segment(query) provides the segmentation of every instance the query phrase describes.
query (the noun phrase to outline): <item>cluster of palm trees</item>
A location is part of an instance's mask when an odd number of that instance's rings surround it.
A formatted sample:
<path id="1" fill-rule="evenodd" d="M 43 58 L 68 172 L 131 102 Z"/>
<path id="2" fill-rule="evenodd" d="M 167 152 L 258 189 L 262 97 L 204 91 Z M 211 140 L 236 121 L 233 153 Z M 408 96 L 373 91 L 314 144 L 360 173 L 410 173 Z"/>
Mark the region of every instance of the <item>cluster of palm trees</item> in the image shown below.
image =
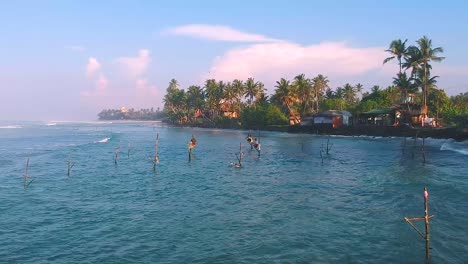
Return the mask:
<path id="1" fill-rule="evenodd" d="M 265 87 L 263 83 L 255 80 L 254 78 L 249 78 L 245 81 L 237 79 L 231 82 L 217 81 L 213 79 L 206 80 L 203 87 L 193 85 L 188 87 L 187 91 L 179 88 L 178 82 L 174 79 L 170 81 L 164 100 L 164 108 L 166 113 L 171 120 L 183 123 L 188 121 L 201 115 L 206 118 L 211 119 L 222 115 L 222 112 L 233 112 L 240 113 L 244 107 L 255 107 L 259 105 L 272 104 L 280 108 L 285 115 L 304 115 L 318 112 L 320 108 L 320 103 L 323 98 L 326 89 L 330 89 L 328 85 L 329 81 L 327 77 L 320 74 L 311 79 L 306 78 L 305 74 L 300 74 L 295 77 L 292 82 L 284 78 L 276 83 L 276 90 L 270 99 L 267 95 Z"/>
<path id="2" fill-rule="evenodd" d="M 170 82 L 164 100 L 164 109 L 169 118 L 180 123 L 191 121 L 195 118 L 201 116 L 211 120 L 219 116 L 224 112 L 239 113 L 244 106 L 253 107 L 267 100 L 266 90 L 263 83 L 257 81 L 253 78 L 249 78 L 245 82 L 237 79 L 231 82 L 216 81 L 215 79 L 207 79 L 203 87 L 193 85 L 188 87 L 187 91 L 180 89 L 177 80 L 173 79 Z"/>
<path id="3" fill-rule="evenodd" d="M 384 64 L 394 59 L 398 60 L 399 68 L 399 72 L 396 78 L 393 78 L 393 84 L 399 88 L 403 97 L 406 98 L 408 93 L 415 92 L 421 87 L 422 102 L 421 113 L 425 118 L 427 115 L 427 99 L 432 88 L 437 88 L 436 84 L 438 76 L 431 77 L 432 65 L 429 63 L 433 61 L 438 62 L 443 61 L 444 57 L 437 56 L 444 51 L 442 47 L 433 47 L 432 40 L 425 36 L 424 36 L 415 42 L 417 45 L 406 46 L 407 40 L 403 41 L 401 39 L 393 40 L 386 51 L 392 55 L 383 61 Z M 410 75 L 407 75 L 407 70 Z"/>

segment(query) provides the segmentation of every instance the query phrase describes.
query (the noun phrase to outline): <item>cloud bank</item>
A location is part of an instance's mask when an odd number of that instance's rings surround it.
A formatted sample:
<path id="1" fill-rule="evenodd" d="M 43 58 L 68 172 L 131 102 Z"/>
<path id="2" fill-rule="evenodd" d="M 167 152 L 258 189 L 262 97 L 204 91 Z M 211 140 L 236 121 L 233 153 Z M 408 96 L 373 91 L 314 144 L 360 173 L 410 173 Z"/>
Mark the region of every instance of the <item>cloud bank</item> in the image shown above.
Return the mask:
<path id="1" fill-rule="evenodd" d="M 253 34 L 240 31 L 227 26 L 219 25 L 195 24 L 190 24 L 166 30 L 164 33 L 172 34 L 173 35 L 188 36 L 203 39 L 219 41 L 234 42 L 280 42 L 281 40 L 271 38 L 261 35 L 257 34 Z"/>
<path id="2" fill-rule="evenodd" d="M 229 50 L 214 60 L 210 70 L 209 76 L 203 76 L 203 78 L 212 78 L 229 81 L 235 79 L 246 79 L 250 77 L 257 78 L 267 83 L 273 83 L 283 77 L 292 78 L 298 74 L 304 73 L 308 75 L 324 74 L 332 80 L 338 77 L 350 77 L 362 75 L 370 72 L 382 70 L 382 62 L 386 55 L 382 47 L 360 48 L 351 47 L 344 42 L 325 42 L 318 44 L 304 46 L 299 44 L 283 42 L 285 43 L 269 43 L 257 44 L 246 47 Z"/>

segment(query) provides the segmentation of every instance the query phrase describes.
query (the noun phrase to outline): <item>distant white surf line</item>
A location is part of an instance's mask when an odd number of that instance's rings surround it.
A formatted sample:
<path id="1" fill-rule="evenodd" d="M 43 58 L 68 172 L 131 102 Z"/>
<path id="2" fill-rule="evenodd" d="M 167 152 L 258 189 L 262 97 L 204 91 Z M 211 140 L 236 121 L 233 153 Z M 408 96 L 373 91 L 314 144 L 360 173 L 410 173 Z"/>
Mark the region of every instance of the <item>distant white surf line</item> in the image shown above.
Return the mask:
<path id="1" fill-rule="evenodd" d="M 6 126 L 0 126 L 0 129 L 15 129 L 22 128 L 22 126 L 18 125 L 8 125 Z"/>
<path id="2" fill-rule="evenodd" d="M 56 123 L 47 123 L 46 126 L 55 126 L 58 124 Z"/>
<path id="3" fill-rule="evenodd" d="M 98 141 L 93 142 L 95 143 L 105 143 L 109 141 L 110 139 L 110 137 L 107 137 Z"/>

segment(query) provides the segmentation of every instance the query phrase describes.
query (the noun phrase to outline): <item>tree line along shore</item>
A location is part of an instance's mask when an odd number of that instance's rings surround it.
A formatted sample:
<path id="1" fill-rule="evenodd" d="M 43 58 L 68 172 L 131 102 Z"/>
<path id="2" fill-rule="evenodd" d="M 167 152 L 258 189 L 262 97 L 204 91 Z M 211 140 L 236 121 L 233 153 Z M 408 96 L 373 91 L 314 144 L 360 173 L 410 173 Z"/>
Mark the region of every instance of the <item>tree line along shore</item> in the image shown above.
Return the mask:
<path id="1" fill-rule="evenodd" d="M 408 41 L 399 39 L 391 42 L 387 50 L 389 57 L 384 60 L 384 64 L 393 61 L 397 62 L 398 67 L 396 76 L 392 78 L 391 85 L 385 88 L 374 85 L 366 93 L 362 84 L 353 84 L 347 83 L 334 89 L 329 86 L 329 80 L 327 76 L 319 74 L 311 78 L 302 73 L 290 80 L 282 78 L 276 82 L 273 94 L 267 96 L 265 84 L 252 78 L 228 82 L 211 79 L 206 80 L 203 86 L 191 85 L 185 91 L 174 78 L 170 81 L 164 97 L 164 109 L 143 109 L 137 110 L 124 108 L 103 110 L 98 114 L 99 120 L 162 120 L 175 125 L 226 128 L 261 129 L 292 131 L 320 132 L 313 123 L 309 126 L 301 127 L 301 121 L 327 111 L 332 110 L 350 112 L 353 126 L 341 127 L 334 132 L 354 133 L 359 125 L 359 131 L 365 131 L 364 125 L 370 130 L 379 130 L 378 126 L 387 127 L 399 127 L 391 131 L 408 131 L 408 128 L 418 129 L 425 125 L 424 120 L 435 120 L 431 123 L 426 124 L 434 128 L 453 127 L 465 127 L 468 114 L 468 91 L 454 96 L 448 96 L 442 87 L 437 86 L 438 76 L 432 75 L 433 65 L 446 59 L 441 56 L 444 50 L 440 47 L 433 47 L 432 40 L 424 36 L 416 41 L 413 45 L 407 45 Z M 370 125 L 370 113 L 378 113 L 377 109 L 394 109 L 398 114 L 393 113 L 392 122 L 376 122 L 386 116 L 375 117 Z M 327 129 L 327 133 L 334 133 L 333 129 Z"/>

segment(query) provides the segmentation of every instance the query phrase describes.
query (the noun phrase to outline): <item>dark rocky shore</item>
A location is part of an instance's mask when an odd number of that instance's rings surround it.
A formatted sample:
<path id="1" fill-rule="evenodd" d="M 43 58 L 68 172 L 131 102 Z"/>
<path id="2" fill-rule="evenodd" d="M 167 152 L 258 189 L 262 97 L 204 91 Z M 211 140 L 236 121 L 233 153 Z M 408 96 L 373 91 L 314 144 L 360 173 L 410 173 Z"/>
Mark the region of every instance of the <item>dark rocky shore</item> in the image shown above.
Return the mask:
<path id="1" fill-rule="evenodd" d="M 287 132 L 292 133 L 305 133 L 339 135 L 356 136 L 363 135 L 370 136 L 393 137 L 402 137 L 441 138 L 454 139 L 458 141 L 463 141 L 468 139 L 468 128 L 463 129 L 454 127 L 444 128 L 417 128 L 405 127 L 383 126 L 363 126 L 340 128 L 341 129 L 324 128 L 309 126 L 289 126 Z"/>

